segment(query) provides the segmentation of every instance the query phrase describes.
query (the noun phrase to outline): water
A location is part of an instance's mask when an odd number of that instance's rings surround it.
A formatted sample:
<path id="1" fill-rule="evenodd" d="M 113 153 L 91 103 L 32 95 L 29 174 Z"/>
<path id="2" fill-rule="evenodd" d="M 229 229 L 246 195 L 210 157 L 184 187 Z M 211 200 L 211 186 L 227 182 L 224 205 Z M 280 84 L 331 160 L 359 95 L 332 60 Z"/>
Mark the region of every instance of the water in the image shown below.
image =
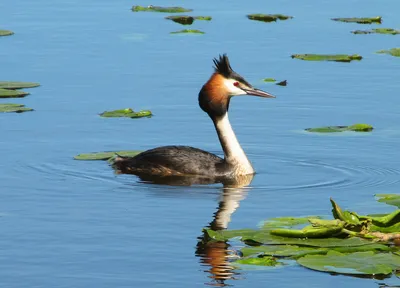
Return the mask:
<path id="1" fill-rule="evenodd" d="M 214 247 L 206 251 L 197 245 L 203 227 L 212 222 L 221 200 L 238 207 L 230 217 L 229 228 L 255 227 L 260 221 L 269 217 L 329 214 L 329 196 L 346 208 L 351 208 L 361 213 L 391 211 L 390 207 L 374 202 L 374 193 L 397 193 L 400 187 L 398 161 L 400 107 L 398 74 L 400 62 L 392 56 L 375 54 L 377 50 L 399 47 L 399 37 L 389 35 L 352 35 L 350 31 L 372 27 L 329 21 L 332 17 L 383 16 L 383 27 L 400 28 L 398 1 L 390 0 L 379 6 L 375 1 L 279 1 L 268 3 L 256 0 L 252 3 L 163 1 L 136 3 L 128 1 L 51 1 L 3 0 L 0 4 L 0 28 L 14 30 L 15 35 L 0 38 L 1 80 L 38 81 L 43 86 L 30 90 L 32 95 L 11 102 L 24 104 L 35 109 L 32 113 L 1 115 L 0 210 L 0 275 L 2 287 L 198 287 L 219 282 L 214 280 L 219 261 L 229 247 Z M 258 172 L 248 188 L 223 193 L 222 185 L 180 187 L 148 184 L 128 175 L 115 176 L 105 162 L 79 162 L 72 159 L 74 155 L 84 152 L 127 149 L 145 149 L 170 144 L 186 144 L 216 153 L 222 153 L 210 120 L 197 106 L 197 93 L 212 71 L 212 58 L 225 51 L 230 57 L 233 68 L 253 84 L 278 96 L 273 100 L 239 96 L 231 102 L 230 118 L 239 139 Z M 266 271 L 231 270 L 222 262 L 229 279 L 224 283 L 237 287 L 331 287 L 378 286 L 381 281 L 317 273 L 296 266 Z M 171 36 L 169 32 L 183 29 L 180 25 L 163 19 L 164 14 L 129 12 L 133 4 L 180 5 L 195 9 L 193 14 L 214 16 L 210 23 L 198 21 L 191 27 L 205 31 L 206 35 L 189 37 Z M 353 124 L 358 122 L 373 124 L 376 130 L 367 134 L 314 135 L 301 132 L 306 127 Z M 365 57 L 362 61 L 351 63 L 309 62 L 290 59 L 294 53 L 358 53 Z M 150 119 L 101 119 L 97 114 L 107 110 L 124 108 L 151 109 L 156 116 Z M 281 13 L 296 16 L 291 20 L 268 24 L 247 20 L 245 14 L 258 12 Z M 265 76 L 288 81 L 288 87 L 282 87 L 260 82 Z"/>

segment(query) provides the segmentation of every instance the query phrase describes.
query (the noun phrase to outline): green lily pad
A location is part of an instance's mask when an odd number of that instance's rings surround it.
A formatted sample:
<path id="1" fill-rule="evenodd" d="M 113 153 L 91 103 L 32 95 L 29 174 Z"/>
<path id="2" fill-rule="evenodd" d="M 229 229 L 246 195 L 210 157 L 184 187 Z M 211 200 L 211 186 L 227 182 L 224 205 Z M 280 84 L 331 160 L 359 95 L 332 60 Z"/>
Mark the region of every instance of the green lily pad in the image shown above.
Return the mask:
<path id="1" fill-rule="evenodd" d="M 369 132 L 373 130 L 373 126 L 366 124 L 353 124 L 355 125 L 347 126 L 330 126 L 314 128 L 308 128 L 304 130 L 308 132 L 327 133 L 346 132 L 346 131 L 361 132 Z"/>
<path id="2" fill-rule="evenodd" d="M 7 30 L 0 30 L 0 36 L 9 36 L 14 34 L 14 32 Z"/>
<path id="3" fill-rule="evenodd" d="M 206 33 L 199 30 L 193 29 L 186 29 L 182 30 L 173 32 L 170 32 L 170 34 L 204 34 Z"/>
<path id="4" fill-rule="evenodd" d="M 393 49 L 385 50 L 380 50 L 375 53 L 382 54 L 388 54 L 396 57 L 400 57 L 400 48 L 391 48 Z"/>
<path id="5" fill-rule="evenodd" d="M 267 82 L 276 82 L 277 80 L 273 78 L 265 78 L 263 79 L 262 80 L 262 81 Z"/>
<path id="6" fill-rule="evenodd" d="M 133 111 L 131 108 L 125 108 L 127 109 L 122 109 L 110 111 L 106 111 L 100 114 L 101 117 L 123 117 L 134 118 L 151 117 L 152 115 L 151 111 L 147 110 L 142 110 L 138 112 Z"/>
<path id="7" fill-rule="evenodd" d="M 198 16 L 194 17 L 195 20 L 206 21 L 211 21 L 212 19 L 212 17 L 210 16 Z"/>
<path id="8" fill-rule="evenodd" d="M 382 21 L 382 17 L 380 16 L 376 16 L 378 17 L 369 17 L 371 18 L 365 17 L 359 18 L 355 17 L 351 18 L 334 18 L 331 20 L 337 21 L 349 23 L 369 24 L 378 23 L 380 24 Z"/>
<path id="9" fill-rule="evenodd" d="M 4 104 L 0 104 L 0 113 L 8 113 L 12 112 L 19 113 L 30 111 L 34 111 L 34 109 L 26 107 L 24 106 L 26 105 L 18 104 L 6 103 Z"/>
<path id="10" fill-rule="evenodd" d="M 351 31 L 351 33 L 356 34 L 386 34 L 395 35 L 400 34 L 400 30 L 396 30 L 391 28 L 374 28 L 376 29 L 368 30 L 359 30 Z"/>
<path id="11" fill-rule="evenodd" d="M 133 157 L 141 153 L 141 151 L 131 150 L 128 150 L 124 151 L 118 151 L 100 152 L 90 153 L 80 154 L 74 157 L 75 160 L 108 160 L 117 155 L 129 157 Z"/>
<path id="12" fill-rule="evenodd" d="M 378 194 L 374 195 L 378 198 L 378 202 L 382 202 L 388 204 L 388 205 L 392 205 L 397 207 L 400 208 L 400 194 Z"/>
<path id="13" fill-rule="evenodd" d="M 258 257 L 256 258 L 245 258 L 237 260 L 233 263 L 245 265 L 249 265 L 268 266 L 272 266 L 283 265 L 279 262 L 278 262 L 276 258 L 272 257 Z"/>
<path id="14" fill-rule="evenodd" d="M 168 16 L 164 18 L 172 21 L 183 25 L 190 25 L 194 23 L 195 18 L 191 16 L 182 15 L 178 15 L 180 16 Z"/>
<path id="15" fill-rule="evenodd" d="M 154 12 L 173 13 L 177 13 L 190 12 L 193 10 L 191 9 L 186 9 L 182 7 L 163 7 L 150 5 L 146 7 L 142 6 L 133 6 L 132 9 L 133 12 Z"/>
<path id="16" fill-rule="evenodd" d="M 362 56 L 358 55 L 359 54 L 350 55 L 342 54 L 338 54 L 334 55 L 334 54 L 330 55 L 326 54 L 295 54 L 290 56 L 293 58 L 309 61 L 327 61 L 346 62 L 350 62 L 354 60 L 358 60 L 358 61 L 362 59 Z"/>
<path id="17" fill-rule="evenodd" d="M 309 254 L 317 254 L 322 255 L 326 254 L 330 251 L 334 250 L 343 253 L 349 253 L 367 251 L 389 251 L 392 249 L 387 246 L 382 244 L 371 244 L 367 245 L 350 247 L 339 247 L 321 248 L 311 247 L 292 245 L 266 245 L 254 247 L 247 247 L 240 249 L 244 257 L 255 255 L 260 255 L 280 257 L 302 257 Z"/>
<path id="18" fill-rule="evenodd" d="M 29 95 L 29 93 L 22 91 L 12 90 L 0 88 L 0 98 L 19 98 L 24 97 L 28 95 Z"/>
<path id="19" fill-rule="evenodd" d="M 269 219 L 263 223 L 262 229 L 287 228 L 291 228 L 302 224 L 306 224 L 309 223 L 309 218 L 317 218 L 317 216 L 309 216 L 307 217 L 285 217 L 273 218 Z"/>
<path id="20" fill-rule="evenodd" d="M 358 252 L 347 254 L 334 251 L 330 251 L 325 255 L 307 255 L 297 260 L 299 264 L 310 269 L 325 272 L 330 272 L 343 274 L 364 275 L 388 275 L 400 268 L 400 257 L 391 253 L 379 253 L 377 254 L 372 251 L 362 252 Z"/>
<path id="21" fill-rule="evenodd" d="M 30 82 L 26 82 L 8 81 L 0 81 L 0 88 L 7 89 L 17 89 L 28 88 L 32 88 L 40 86 L 40 84 L 38 83 Z"/>
<path id="22" fill-rule="evenodd" d="M 250 14 L 246 16 L 248 19 L 253 20 L 265 22 L 273 22 L 279 20 L 285 20 L 293 18 L 294 17 L 280 14 Z"/>

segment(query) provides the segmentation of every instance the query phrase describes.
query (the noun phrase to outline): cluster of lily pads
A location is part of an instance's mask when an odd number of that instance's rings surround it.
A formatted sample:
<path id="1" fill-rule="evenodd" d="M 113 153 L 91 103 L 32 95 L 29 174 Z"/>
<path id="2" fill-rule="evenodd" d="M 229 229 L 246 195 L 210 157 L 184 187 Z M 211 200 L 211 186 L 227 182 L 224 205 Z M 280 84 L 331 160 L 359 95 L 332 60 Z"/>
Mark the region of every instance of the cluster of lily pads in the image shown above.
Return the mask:
<path id="1" fill-rule="evenodd" d="M 30 94 L 24 91 L 18 89 L 28 88 L 32 88 L 40 86 L 40 83 L 27 82 L 5 81 L 0 81 L 0 98 L 21 98 Z M 26 107 L 22 104 L 8 103 L 0 103 L 0 113 L 4 113 L 13 112 L 20 113 L 30 111 L 34 109 Z"/>
<path id="2" fill-rule="evenodd" d="M 286 217 L 270 219 L 264 223 L 260 229 L 224 230 L 215 231 L 210 229 L 204 229 L 208 242 L 225 242 L 233 238 L 241 240 L 245 245 L 236 254 L 235 263 L 241 265 L 284 266 L 289 264 L 297 264 L 310 269 L 325 272 L 353 275 L 362 275 L 374 277 L 383 277 L 388 276 L 400 270 L 400 248 L 396 245 L 400 244 L 400 208 L 388 214 L 378 215 L 360 215 L 354 212 L 342 210 L 331 198 L 333 219 L 324 219 L 318 216 L 300 217 Z M 400 194 L 377 194 L 378 201 L 400 207 Z"/>
<path id="3" fill-rule="evenodd" d="M 151 12 L 172 13 L 181 13 L 192 12 L 192 9 L 188 9 L 181 7 L 163 7 L 150 5 L 146 7 L 142 6 L 133 6 L 132 9 L 133 12 Z M 201 21 L 211 21 L 213 17 L 209 16 L 195 16 L 181 15 L 175 16 L 168 16 L 164 19 L 170 20 L 176 23 L 183 25 L 192 25 L 196 20 Z M 195 29 L 185 29 L 177 31 L 171 32 L 169 34 L 205 34 L 205 32 Z"/>

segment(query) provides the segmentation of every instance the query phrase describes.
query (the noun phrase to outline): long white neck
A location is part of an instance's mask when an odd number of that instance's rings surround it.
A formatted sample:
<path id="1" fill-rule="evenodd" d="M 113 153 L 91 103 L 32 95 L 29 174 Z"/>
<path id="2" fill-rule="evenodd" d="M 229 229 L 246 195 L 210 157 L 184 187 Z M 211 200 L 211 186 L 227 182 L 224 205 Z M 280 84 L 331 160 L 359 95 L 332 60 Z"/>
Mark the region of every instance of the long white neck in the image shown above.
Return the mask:
<path id="1" fill-rule="evenodd" d="M 254 174 L 255 172 L 251 164 L 241 146 L 238 141 L 230 123 L 227 112 L 222 116 L 216 117 L 214 121 L 217 133 L 222 147 L 224 152 L 225 160 L 227 163 L 232 165 L 236 168 L 235 170 L 235 174 L 240 175 Z"/>

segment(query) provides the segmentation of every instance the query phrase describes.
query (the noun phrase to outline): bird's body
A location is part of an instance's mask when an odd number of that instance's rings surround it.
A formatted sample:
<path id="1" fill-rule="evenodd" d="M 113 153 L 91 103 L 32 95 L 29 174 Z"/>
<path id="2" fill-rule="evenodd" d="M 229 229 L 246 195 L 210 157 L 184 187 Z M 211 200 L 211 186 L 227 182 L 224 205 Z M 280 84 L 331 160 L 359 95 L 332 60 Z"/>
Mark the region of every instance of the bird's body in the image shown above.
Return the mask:
<path id="1" fill-rule="evenodd" d="M 142 177 L 151 176 L 163 177 L 168 176 L 193 176 L 212 179 L 216 182 L 221 178 L 227 179 L 245 175 L 250 175 L 255 173 L 253 168 L 245 153 L 241 147 L 229 122 L 228 113 L 230 98 L 233 96 L 245 94 L 269 98 L 275 97 L 268 93 L 254 88 L 239 75 L 232 70 L 229 63 L 228 56 L 224 55 L 219 58 L 214 60 L 215 66 L 215 72 L 202 88 L 199 94 L 199 104 L 203 111 L 207 113 L 213 122 L 219 139 L 224 152 L 224 158 L 199 149 L 187 146 L 164 146 L 145 151 L 133 157 L 116 157 L 113 162 L 113 167 L 120 173 L 125 173 L 138 175 Z"/>

